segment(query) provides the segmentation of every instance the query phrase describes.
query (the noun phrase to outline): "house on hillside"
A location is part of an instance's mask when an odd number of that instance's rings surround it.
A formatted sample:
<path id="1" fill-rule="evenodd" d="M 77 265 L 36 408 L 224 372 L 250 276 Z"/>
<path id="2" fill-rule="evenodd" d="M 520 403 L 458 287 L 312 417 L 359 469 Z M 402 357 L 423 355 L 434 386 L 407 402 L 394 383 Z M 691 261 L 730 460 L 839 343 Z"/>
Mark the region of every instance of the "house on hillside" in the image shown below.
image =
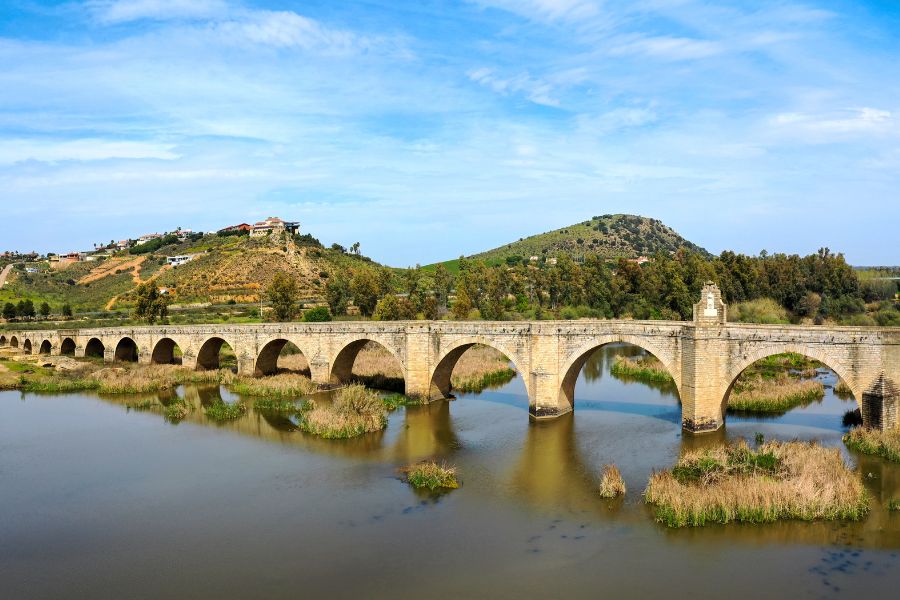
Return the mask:
<path id="1" fill-rule="evenodd" d="M 135 245 L 140 245 L 151 241 L 163 237 L 160 233 L 153 233 L 151 234 L 147 234 L 142 236 L 137 240 Z"/>
<path id="2" fill-rule="evenodd" d="M 177 267 L 193 260 L 196 255 L 181 255 L 179 256 L 175 256 L 167 257 L 166 260 L 167 264 L 173 267 Z"/>
<path id="3" fill-rule="evenodd" d="M 646 263 L 651 261 L 649 258 L 645 256 L 639 256 L 639 257 L 632 259 L 628 259 L 628 262 L 637 263 L 635 264 L 642 265 Z"/>
<path id="4" fill-rule="evenodd" d="M 130 240 L 121 240 L 116 244 L 116 248 L 119 250 L 124 250 L 130 247 Z"/>
<path id="5" fill-rule="evenodd" d="M 251 237 L 260 237 L 267 236 L 273 233 L 277 233 L 286 232 L 293 235 L 299 232 L 300 222 L 287 222 L 277 217 L 270 217 L 264 221 L 255 223 L 251 232 Z"/>
<path id="6" fill-rule="evenodd" d="M 217 233 L 220 234 L 238 234 L 249 233 L 253 230 L 253 226 L 246 223 L 241 223 L 241 224 L 229 226 L 219 230 Z"/>

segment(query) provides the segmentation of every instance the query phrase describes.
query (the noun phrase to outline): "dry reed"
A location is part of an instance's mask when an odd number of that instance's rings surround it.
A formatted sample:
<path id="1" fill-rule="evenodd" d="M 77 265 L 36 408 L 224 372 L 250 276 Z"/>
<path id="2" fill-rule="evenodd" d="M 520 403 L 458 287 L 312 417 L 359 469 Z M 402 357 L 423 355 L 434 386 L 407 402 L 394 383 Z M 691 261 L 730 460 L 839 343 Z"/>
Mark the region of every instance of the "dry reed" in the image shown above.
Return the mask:
<path id="1" fill-rule="evenodd" d="M 601 498 L 613 498 L 625 495 L 626 491 L 626 487 L 623 479 L 617 467 L 612 464 L 606 464 L 604 468 L 599 488 Z"/>
<path id="2" fill-rule="evenodd" d="M 328 439 L 348 438 L 384 429 L 387 425 L 386 408 L 380 396 L 375 392 L 360 385 L 352 385 L 338 391 L 332 404 L 311 402 L 307 410 L 303 412 L 300 421 L 300 428 L 304 431 Z"/>
<path id="3" fill-rule="evenodd" d="M 424 461 L 401 469 L 406 475 L 407 482 L 417 488 L 426 488 L 432 491 L 439 489 L 455 489 L 460 486 L 456 477 L 456 468 L 445 464 L 438 464 L 433 461 Z"/>
<path id="4" fill-rule="evenodd" d="M 848 448 L 866 454 L 879 456 L 893 462 L 900 462 L 900 430 L 896 429 L 887 431 L 857 427 L 843 436 L 843 441 Z"/>
<path id="5" fill-rule="evenodd" d="M 765 378 L 761 376 L 756 376 L 752 378 L 739 378 L 728 399 L 728 409 L 736 411 L 761 412 L 782 412 L 798 406 L 808 404 L 824 397 L 824 387 L 821 382 L 807 379 L 796 379 L 783 373 L 774 378 Z"/>
<path id="6" fill-rule="evenodd" d="M 743 442 L 711 450 L 689 452 L 682 457 L 673 469 L 653 474 L 644 493 L 645 502 L 655 506 L 657 520 L 671 527 L 700 526 L 710 523 L 728 523 L 734 521 L 759 523 L 785 519 L 813 520 L 818 519 L 861 519 L 868 510 L 868 498 L 859 477 L 847 467 L 837 449 L 827 449 L 813 443 L 797 442 L 770 442 L 753 451 Z"/>

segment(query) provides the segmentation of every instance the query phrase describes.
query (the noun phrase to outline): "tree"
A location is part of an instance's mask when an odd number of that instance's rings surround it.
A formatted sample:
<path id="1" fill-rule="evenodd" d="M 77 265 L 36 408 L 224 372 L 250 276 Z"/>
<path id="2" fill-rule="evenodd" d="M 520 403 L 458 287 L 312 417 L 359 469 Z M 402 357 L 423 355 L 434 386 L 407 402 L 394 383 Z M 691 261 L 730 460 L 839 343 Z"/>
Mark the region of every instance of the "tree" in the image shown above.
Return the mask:
<path id="1" fill-rule="evenodd" d="M 33 318 L 36 314 L 35 308 L 32 300 L 28 299 L 26 300 L 21 300 L 18 304 L 16 308 L 17 313 L 19 317 L 26 318 Z"/>
<path id="2" fill-rule="evenodd" d="M 458 320 L 465 320 L 468 316 L 473 307 L 472 301 L 465 287 L 459 287 L 456 294 L 456 298 L 451 308 L 452 313 L 454 318 Z"/>
<path id="3" fill-rule="evenodd" d="M 51 311 L 49 304 L 47 302 L 43 302 L 40 306 L 40 310 L 39 311 L 42 317 L 46 317 L 45 318 L 49 316 Z"/>
<path id="4" fill-rule="evenodd" d="M 378 301 L 372 316 L 376 320 L 386 321 L 401 320 L 410 320 L 415 318 L 414 310 L 410 302 L 405 298 L 399 298 L 393 294 L 388 294 Z"/>
<path id="5" fill-rule="evenodd" d="M 147 282 L 140 284 L 135 291 L 136 299 L 136 305 L 133 313 L 135 318 L 145 320 L 152 325 L 158 319 L 164 319 L 168 314 L 168 298 L 164 295 L 160 294 L 154 280 L 152 280 Z"/>
<path id="6" fill-rule="evenodd" d="M 360 242 L 356 242 L 352 244 L 350 248 L 350 252 L 356 255 L 360 255 Z"/>
<path id="7" fill-rule="evenodd" d="M 350 290 L 354 303 L 359 309 L 363 316 L 371 316 L 374 311 L 380 295 L 381 287 L 378 277 L 371 269 L 360 269 L 354 273 L 353 277 L 350 284 Z"/>
<path id="8" fill-rule="evenodd" d="M 347 311 L 347 305 L 351 298 L 350 286 L 348 280 L 343 275 L 338 275 L 330 277 L 325 287 L 325 298 L 330 310 L 333 315 L 344 315 Z"/>
<path id="9" fill-rule="evenodd" d="M 67 303 L 62 306 L 61 311 L 62 315 L 65 317 L 71 317 L 73 316 L 73 312 L 71 306 Z"/>
<path id="10" fill-rule="evenodd" d="M 438 264 L 434 272 L 434 292 L 440 309 L 442 310 L 446 308 L 453 285 L 453 277 L 443 264 Z"/>
<path id="11" fill-rule="evenodd" d="M 320 306 L 309 309 L 303 313 L 303 322 L 327 322 L 333 320 L 328 308 L 329 307 Z"/>
<path id="12" fill-rule="evenodd" d="M 298 291 L 296 281 L 287 274 L 283 272 L 279 272 L 274 277 L 267 290 L 267 295 L 275 313 L 276 320 L 281 321 L 289 321 L 294 317 L 297 311 L 297 301 Z"/>
<path id="13" fill-rule="evenodd" d="M 17 315 L 17 310 L 15 305 L 8 301 L 3 308 L 2 315 L 4 319 L 9 320 L 14 319 Z"/>

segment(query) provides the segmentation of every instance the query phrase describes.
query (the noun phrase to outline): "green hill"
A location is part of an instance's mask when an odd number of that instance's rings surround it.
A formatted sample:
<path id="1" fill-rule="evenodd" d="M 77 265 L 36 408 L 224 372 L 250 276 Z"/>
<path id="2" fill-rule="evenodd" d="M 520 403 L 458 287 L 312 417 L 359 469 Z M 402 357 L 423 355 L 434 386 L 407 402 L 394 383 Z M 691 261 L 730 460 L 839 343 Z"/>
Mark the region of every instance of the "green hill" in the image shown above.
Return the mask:
<path id="1" fill-rule="evenodd" d="M 706 250 L 685 239 L 672 229 L 658 220 L 634 215 L 617 214 L 597 216 L 589 220 L 556 230 L 524 238 L 503 246 L 467 257 L 491 264 L 506 262 L 528 261 L 531 257 L 552 258 L 567 254 L 577 259 L 590 255 L 597 255 L 608 259 L 650 256 L 658 252 L 672 253 L 683 247 L 709 257 Z M 457 259 L 442 263 L 452 271 L 456 271 Z"/>

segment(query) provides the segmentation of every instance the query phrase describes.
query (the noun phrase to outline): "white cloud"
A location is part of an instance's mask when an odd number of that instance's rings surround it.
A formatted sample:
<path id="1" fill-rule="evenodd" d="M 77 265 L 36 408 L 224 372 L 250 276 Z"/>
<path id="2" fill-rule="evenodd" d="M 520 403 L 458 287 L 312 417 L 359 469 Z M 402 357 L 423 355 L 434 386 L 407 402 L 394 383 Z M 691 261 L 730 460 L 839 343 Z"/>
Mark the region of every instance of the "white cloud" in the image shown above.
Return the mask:
<path id="1" fill-rule="evenodd" d="M 520 93 L 524 95 L 531 101 L 537 104 L 554 107 L 559 107 L 560 101 L 552 96 L 553 87 L 548 82 L 533 78 L 527 73 L 508 78 L 504 78 L 497 75 L 489 68 L 480 68 L 467 73 L 468 78 L 472 81 L 487 87 L 497 93 L 504 95 L 516 94 Z"/>
<path id="2" fill-rule="evenodd" d="M 663 60 L 675 61 L 701 59 L 721 54 L 726 51 L 725 45 L 720 42 L 690 38 L 662 36 L 652 37 L 643 37 L 637 36 L 632 40 L 614 45 L 608 53 L 613 56 L 640 55 Z"/>
<path id="3" fill-rule="evenodd" d="M 210 19 L 224 16 L 229 10 L 228 4 L 222 0 L 90 0 L 86 5 L 98 22 L 105 24 L 120 24 L 140 20 L 157 20 L 162 21 L 180 19 Z"/>
<path id="4" fill-rule="evenodd" d="M 793 134 L 802 134 L 819 141 L 827 141 L 834 138 L 861 135 L 882 135 L 900 132 L 897 120 L 890 111 L 868 107 L 863 107 L 826 113 L 812 113 L 790 112 L 777 114 L 771 121 L 776 130 Z"/>
<path id="5" fill-rule="evenodd" d="M 9 165 L 31 160 L 52 163 L 67 161 L 93 161 L 111 159 L 144 159 L 173 160 L 179 158 L 179 154 L 173 152 L 174 145 L 149 142 L 125 141 L 115 141 L 96 139 L 54 140 L 12 139 L 0 139 L 0 165 Z"/>
<path id="6" fill-rule="evenodd" d="M 600 12 L 600 8 L 597 2 L 590 0 L 476 0 L 480 5 L 497 8 L 521 15 L 534 20 L 547 20 L 551 21 L 564 20 L 579 20 L 597 16 Z"/>

